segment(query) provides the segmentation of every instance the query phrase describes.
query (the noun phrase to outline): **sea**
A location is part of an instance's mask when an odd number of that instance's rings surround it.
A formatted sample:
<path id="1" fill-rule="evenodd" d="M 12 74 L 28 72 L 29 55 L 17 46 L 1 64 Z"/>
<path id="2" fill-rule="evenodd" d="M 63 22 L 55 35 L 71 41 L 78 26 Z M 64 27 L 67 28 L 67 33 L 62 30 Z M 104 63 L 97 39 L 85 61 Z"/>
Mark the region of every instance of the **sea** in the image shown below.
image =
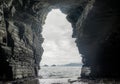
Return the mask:
<path id="1" fill-rule="evenodd" d="M 86 83 L 82 83 L 78 82 L 72 83 L 68 82 L 70 81 L 79 79 L 77 78 L 80 77 L 81 69 L 82 68 L 77 66 L 76 68 L 76 66 L 70 67 L 72 66 L 67 67 L 69 66 L 65 67 L 67 66 L 57 66 L 53 67 L 41 67 L 41 70 L 39 72 L 39 78 L 40 76 L 39 83 L 42 84 L 88 84 Z"/>
<path id="2" fill-rule="evenodd" d="M 39 72 L 39 76 L 41 76 L 41 78 L 46 79 L 54 79 L 57 78 L 55 79 L 62 78 L 75 78 L 80 77 L 81 69 L 81 67 L 41 67 L 41 70 Z"/>
<path id="3" fill-rule="evenodd" d="M 71 67 L 73 66 L 66 67 L 66 66 L 59 67 L 61 66 L 56 66 L 54 67 L 41 67 L 41 70 L 39 72 L 39 79 L 38 77 L 39 82 L 37 83 L 42 84 L 120 84 L 120 80 L 117 80 L 117 81 L 113 79 L 97 79 L 93 80 L 85 79 L 86 80 L 81 79 L 78 79 L 78 77 L 80 78 L 81 68 L 82 67 L 75 66 Z"/>

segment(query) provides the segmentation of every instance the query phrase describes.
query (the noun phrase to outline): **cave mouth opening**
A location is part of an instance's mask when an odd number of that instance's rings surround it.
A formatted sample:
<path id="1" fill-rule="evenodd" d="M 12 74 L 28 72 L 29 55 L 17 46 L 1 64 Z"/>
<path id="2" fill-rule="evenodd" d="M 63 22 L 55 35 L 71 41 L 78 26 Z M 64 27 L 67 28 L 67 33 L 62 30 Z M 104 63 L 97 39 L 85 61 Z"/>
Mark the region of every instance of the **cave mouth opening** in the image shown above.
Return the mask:
<path id="1" fill-rule="evenodd" d="M 40 65 L 41 66 L 41 70 L 39 72 L 39 76 L 40 74 L 43 78 L 47 78 L 42 76 L 50 75 L 53 75 L 53 78 L 60 78 L 56 76 L 62 75 L 57 73 L 60 73 L 58 72 L 68 73 L 63 76 L 64 77 L 72 77 L 74 76 L 79 77 L 81 73 L 82 61 L 81 54 L 79 52 L 75 42 L 76 39 L 71 37 L 73 32 L 71 24 L 67 21 L 66 16 L 65 14 L 60 11 L 60 9 L 52 9 L 48 14 L 46 19 L 45 21 L 45 25 L 43 25 L 43 31 L 42 33 L 44 40 L 42 47 L 43 47 L 44 51 Z M 53 74 L 48 74 L 50 73 L 48 72 L 52 73 Z M 59 66 L 59 70 L 58 68 Z M 47 71 L 48 73 L 46 73 Z M 47 76 L 49 77 L 51 76 Z M 68 71 L 69 70 L 71 71 Z M 68 74 L 70 75 L 67 75 Z"/>

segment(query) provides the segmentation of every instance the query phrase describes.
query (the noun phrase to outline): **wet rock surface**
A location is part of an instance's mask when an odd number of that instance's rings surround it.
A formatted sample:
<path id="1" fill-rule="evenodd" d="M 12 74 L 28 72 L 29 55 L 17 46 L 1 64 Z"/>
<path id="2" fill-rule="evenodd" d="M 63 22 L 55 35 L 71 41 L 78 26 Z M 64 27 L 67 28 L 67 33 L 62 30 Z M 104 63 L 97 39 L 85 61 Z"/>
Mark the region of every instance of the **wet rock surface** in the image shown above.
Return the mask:
<path id="1" fill-rule="evenodd" d="M 49 11 L 54 8 L 60 8 L 63 13 L 67 14 L 67 18 L 66 19 L 70 22 L 71 22 L 73 29 L 73 37 L 78 39 L 76 39 L 76 41 L 79 51 L 82 55 L 83 59 L 83 64 L 82 72 L 81 76 L 84 78 L 95 78 L 100 77 L 115 78 L 119 78 L 120 76 L 119 62 L 120 40 L 120 28 L 119 30 L 120 24 L 119 25 L 120 15 L 120 11 L 118 1 L 110 0 L 55 0 L 51 0 L 53 1 L 47 0 L 0 0 L 0 67 L 2 67 L 0 70 L 0 80 L 11 80 L 20 78 L 33 77 L 37 76 L 39 68 L 40 68 L 39 65 L 43 51 L 44 51 L 41 45 L 42 44 L 44 39 L 43 38 L 41 34 L 42 30 L 42 26 L 45 22 L 46 17 Z"/>

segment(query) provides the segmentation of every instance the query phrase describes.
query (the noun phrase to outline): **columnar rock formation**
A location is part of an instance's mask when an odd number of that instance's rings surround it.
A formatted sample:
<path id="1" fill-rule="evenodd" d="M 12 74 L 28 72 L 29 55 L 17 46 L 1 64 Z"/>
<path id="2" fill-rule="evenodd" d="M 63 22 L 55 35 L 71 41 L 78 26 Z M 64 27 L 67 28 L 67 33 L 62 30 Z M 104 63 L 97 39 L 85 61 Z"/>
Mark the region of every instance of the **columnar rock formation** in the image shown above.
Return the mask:
<path id="1" fill-rule="evenodd" d="M 66 19 L 70 22 L 71 22 L 73 29 L 73 37 L 76 38 L 76 42 L 80 53 L 82 54 L 83 60 L 84 65 L 83 66 L 81 75 L 83 78 L 88 77 L 98 78 L 99 77 L 120 77 L 120 72 L 118 64 L 119 64 L 120 38 L 120 28 L 119 30 L 120 24 L 120 9 L 119 4 L 117 1 L 111 0 L 0 0 L 0 67 L 2 67 L 0 70 L 0 80 L 12 80 L 18 78 L 30 77 L 34 77 L 37 76 L 39 68 L 40 68 L 39 65 L 43 51 L 43 49 L 41 45 L 42 44 L 44 39 L 43 38 L 41 34 L 42 30 L 42 26 L 45 22 L 46 17 L 48 13 L 51 9 L 60 8 L 63 13 L 67 14 L 67 15 Z"/>

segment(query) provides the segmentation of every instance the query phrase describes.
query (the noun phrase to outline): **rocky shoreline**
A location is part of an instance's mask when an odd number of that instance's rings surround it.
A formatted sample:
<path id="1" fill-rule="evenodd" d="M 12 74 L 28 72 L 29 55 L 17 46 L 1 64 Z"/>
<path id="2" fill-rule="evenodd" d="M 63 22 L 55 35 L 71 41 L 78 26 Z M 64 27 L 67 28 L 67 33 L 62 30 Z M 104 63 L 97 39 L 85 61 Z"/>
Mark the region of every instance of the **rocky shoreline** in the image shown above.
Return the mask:
<path id="1" fill-rule="evenodd" d="M 70 78 L 72 79 L 39 79 L 41 80 L 45 80 L 40 83 L 41 84 L 120 84 L 120 80 L 118 79 L 106 79 L 108 78 L 104 79 L 93 79 L 95 80 L 87 79 L 74 79 Z"/>
<path id="2" fill-rule="evenodd" d="M 30 77 L 30 78 L 16 79 L 18 80 L 8 81 L 0 81 L 0 84 L 39 84 L 39 82 L 37 78 Z"/>

